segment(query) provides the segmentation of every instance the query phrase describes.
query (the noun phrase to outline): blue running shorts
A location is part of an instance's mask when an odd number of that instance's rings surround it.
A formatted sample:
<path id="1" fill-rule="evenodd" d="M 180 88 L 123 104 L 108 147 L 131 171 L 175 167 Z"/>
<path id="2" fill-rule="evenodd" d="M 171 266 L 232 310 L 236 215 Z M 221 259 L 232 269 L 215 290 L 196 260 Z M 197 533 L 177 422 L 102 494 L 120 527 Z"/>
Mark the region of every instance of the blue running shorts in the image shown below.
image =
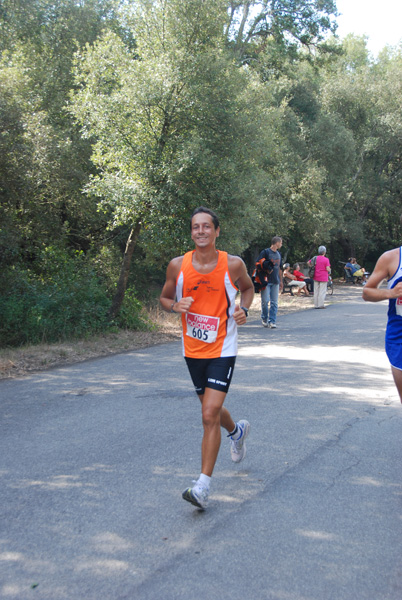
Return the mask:
<path id="1" fill-rule="evenodd" d="M 387 342 L 386 340 L 385 347 L 386 353 L 389 360 L 391 366 L 399 370 L 402 370 L 402 344 Z"/>

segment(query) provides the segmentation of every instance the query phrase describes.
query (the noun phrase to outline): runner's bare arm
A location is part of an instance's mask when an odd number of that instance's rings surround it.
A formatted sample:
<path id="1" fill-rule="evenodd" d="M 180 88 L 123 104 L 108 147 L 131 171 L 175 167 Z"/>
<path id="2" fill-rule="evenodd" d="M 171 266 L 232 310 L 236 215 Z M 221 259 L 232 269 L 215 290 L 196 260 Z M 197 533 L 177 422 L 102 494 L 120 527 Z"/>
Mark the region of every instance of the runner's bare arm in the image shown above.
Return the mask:
<path id="1" fill-rule="evenodd" d="M 365 301 L 377 302 L 402 296 L 402 283 L 398 283 L 395 287 L 389 290 L 385 288 L 378 289 L 378 287 L 384 279 L 389 279 L 395 273 L 399 263 L 399 248 L 385 252 L 380 258 L 379 258 L 373 272 L 369 278 L 363 290 L 362 296 Z"/>
<path id="2" fill-rule="evenodd" d="M 245 312 L 240 308 L 243 307 L 247 309 L 250 308 L 254 295 L 254 287 L 251 279 L 247 272 L 246 266 L 241 258 L 237 256 L 228 255 L 228 261 L 229 271 L 232 281 L 236 284 L 240 291 L 241 295 L 240 300 L 240 304 L 236 306 L 234 316 L 237 325 L 241 325 L 246 323 L 246 317 Z"/>
<path id="3" fill-rule="evenodd" d="M 182 264 L 183 256 L 179 256 L 171 260 L 167 268 L 166 279 L 160 298 L 160 303 L 163 309 L 168 312 L 187 313 L 190 308 L 193 301 L 192 297 L 183 298 L 178 302 L 176 302 L 176 281 Z"/>

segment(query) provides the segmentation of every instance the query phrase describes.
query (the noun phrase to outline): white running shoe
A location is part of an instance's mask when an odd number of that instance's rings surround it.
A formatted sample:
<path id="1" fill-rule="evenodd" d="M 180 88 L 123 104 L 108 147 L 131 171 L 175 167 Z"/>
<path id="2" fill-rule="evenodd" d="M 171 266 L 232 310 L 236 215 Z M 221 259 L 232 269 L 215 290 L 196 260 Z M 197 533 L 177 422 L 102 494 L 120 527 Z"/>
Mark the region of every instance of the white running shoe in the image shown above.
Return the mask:
<path id="1" fill-rule="evenodd" d="M 263 319 L 261 320 L 262 322 L 263 327 L 268 327 L 268 322 L 265 320 Z"/>
<path id="2" fill-rule="evenodd" d="M 231 440 L 231 457 L 232 461 L 237 463 L 241 462 L 244 458 L 246 454 L 246 446 L 245 441 L 249 433 L 250 425 L 248 421 L 244 420 L 240 420 L 237 425 L 240 429 L 242 433 L 240 439 L 236 440 Z"/>
<path id="3" fill-rule="evenodd" d="M 192 488 L 187 488 L 182 494 L 182 498 L 202 510 L 205 510 L 208 504 L 209 491 L 207 487 L 197 484 Z"/>
<path id="4" fill-rule="evenodd" d="M 277 328 L 277 325 L 275 323 L 271 322 L 269 322 L 269 327 L 272 328 Z"/>

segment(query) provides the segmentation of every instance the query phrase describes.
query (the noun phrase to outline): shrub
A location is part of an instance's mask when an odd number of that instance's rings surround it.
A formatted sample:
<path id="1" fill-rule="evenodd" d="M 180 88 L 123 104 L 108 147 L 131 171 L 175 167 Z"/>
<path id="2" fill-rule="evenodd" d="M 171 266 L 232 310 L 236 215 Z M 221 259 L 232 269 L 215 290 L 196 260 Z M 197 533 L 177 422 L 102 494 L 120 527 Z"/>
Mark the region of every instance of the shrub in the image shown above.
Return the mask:
<path id="1" fill-rule="evenodd" d="M 126 291 L 123 303 L 119 313 L 114 321 L 119 327 L 123 328 L 143 331 L 152 329 L 152 325 L 147 316 L 140 301 L 136 297 L 136 293 L 133 287 L 129 287 Z"/>
<path id="2" fill-rule="evenodd" d="M 47 248 L 43 253 L 39 264 L 35 265 L 35 270 L 26 270 L 15 267 L 2 276 L 0 300 L 0 346 L 59 341 L 68 338 L 81 337 L 103 330 L 108 327 L 107 314 L 110 305 L 110 301 L 96 274 L 82 253 L 70 254 L 63 250 Z"/>

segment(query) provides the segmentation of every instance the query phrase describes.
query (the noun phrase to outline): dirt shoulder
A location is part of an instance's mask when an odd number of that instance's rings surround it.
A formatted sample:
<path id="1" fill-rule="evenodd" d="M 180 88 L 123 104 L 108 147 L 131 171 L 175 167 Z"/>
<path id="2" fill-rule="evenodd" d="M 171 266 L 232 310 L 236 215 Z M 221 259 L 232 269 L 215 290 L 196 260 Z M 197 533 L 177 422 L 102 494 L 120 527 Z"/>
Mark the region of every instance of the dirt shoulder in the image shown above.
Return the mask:
<path id="1" fill-rule="evenodd" d="M 149 316 L 155 324 L 155 329 L 147 332 L 133 331 L 122 331 L 92 337 L 86 340 L 81 340 L 52 344 L 42 344 L 12 349 L 0 349 L 0 379 L 19 377 L 59 366 L 77 363 L 85 360 L 128 351 L 140 349 L 180 339 L 179 317 L 169 314 L 158 309 Z M 278 317 L 292 312 L 313 308 L 313 297 L 293 297 L 288 294 L 280 295 Z M 348 300 L 352 296 L 361 295 L 361 287 L 337 283 L 333 296 L 327 296 L 327 304 Z M 254 319 L 260 317 L 260 294 L 254 298 L 249 317 Z"/>

